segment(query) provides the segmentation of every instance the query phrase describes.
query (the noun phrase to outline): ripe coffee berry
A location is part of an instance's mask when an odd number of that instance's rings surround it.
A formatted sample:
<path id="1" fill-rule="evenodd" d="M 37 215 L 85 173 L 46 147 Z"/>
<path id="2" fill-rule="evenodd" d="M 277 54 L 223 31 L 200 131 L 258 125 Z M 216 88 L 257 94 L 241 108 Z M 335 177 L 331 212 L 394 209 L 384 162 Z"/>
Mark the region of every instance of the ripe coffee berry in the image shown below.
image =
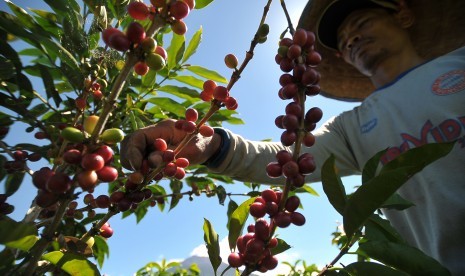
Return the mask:
<path id="1" fill-rule="evenodd" d="M 155 139 L 154 143 L 154 147 L 156 151 L 166 151 L 168 148 L 167 144 L 165 140 L 161 138 L 156 138 L 158 139 Z"/>
<path id="2" fill-rule="evenodd" d="M 228 262 L 231 267 L 235 267 L 236 268 L 241 266 L 245 264 L 244 263 L 240 254 L 235 252 L 231 253 L 230 254 L 228 257 Z"/>
<path id="3" fill-rule="evenodd" d="M 170 15 L 174 17 L 175 19 L 179 20 L 184 18 L 189 14 L 190 10 L 189 6 L 185 2 L 178 0 L 171 4 L 169 11 L 170 11 Z"/>
<path id="4" fill-rule="evenodd" d="M 199 132 L 202 136 L 206 137 L 210 137 L 214 135 L 214 129 L 211 127 L 207 125 L 203 125 L 199 128 Z"/>
<path id="5" fill-rule="evenodd" d="M 271 189 L 266 189 L 261 192 L 261 196 L 265 201 L 266 202 L 273 202 L 278 203 L 277 200 L 277 196 L 275 191 Z"/>
<path id="6" fill-rule="evenodd" d="M 185 113 L 185 117 L 187 121 L 196 122 L 198 118 L 198 112 L 197 110 L 192 108 L 188 108 Z"/>
<path id="7" fill-rule="evenodd" d="M 214 98 L 219 101 L 223 101 L 227 99 L 229 96 L 229 92 L 227 88 L 223 86 L 218 86 L 214 88 L 213 95 Z"/>
<path id="8" fill-rule="evenodd" d="M 133 43 L 137 44 L 141 42 L 145 39 L 146 35 L 144 27 L 139 23 L 137 22 L 131 22 L 128 26 L 127 31 L 126 29 L 126 34 L 129 40 Z"/>
<path id="9" fill-rule="evenodd" d="M 148 16 L 150 12 L 148 6 L 142 2 L 131 2 L 127 7 L 128 14 L 133 18 L 137 20 L 145 20 Z"/>
<path id="10" fill-rule="evenodd" d="M 82 168 L 86 169 L 87 170 L 99 170 L 103 168 L 105 164 L 105 162 L 102 156 L 99 155 L 94 153 L 89 153 L 91 154 L 86 154 L 82 157 L 81 164 Z"/>
<path id="11" fill-rule="evenodd" d="M 257 218 L 261 218 L 265 216 L 266 214 L 266 206 L 263 204 L 259 202 L 255 202 L 251 204 L 250 207 L 249 211 L 251 215 Z"/>
<path id="12" fill-rule="evenodd" d="M 176 34 L 180 35 L 184 35 L 187 31 L 187 25 L 181 20 L 175 20 L 171 25 L 172 31 Z"/>
<path id="13" fill-rule="evenodd" d="M 142 76 L 147 74 L 149 70 L 149 68 L 147 64 L 143 61 L 139 61 L 134 65 L 134 69 L 135 73 Z"/>

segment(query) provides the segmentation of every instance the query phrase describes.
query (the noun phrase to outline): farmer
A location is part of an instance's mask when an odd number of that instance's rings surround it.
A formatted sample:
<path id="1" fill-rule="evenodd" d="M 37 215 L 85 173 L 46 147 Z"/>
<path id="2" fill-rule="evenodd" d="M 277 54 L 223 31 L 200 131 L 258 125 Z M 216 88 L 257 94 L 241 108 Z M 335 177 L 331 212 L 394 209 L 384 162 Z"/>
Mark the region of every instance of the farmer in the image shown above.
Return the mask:
<path id="1" fill-rule="evenodd" d="M 383 149 L 390 148 L 380 160 L 383 165 L 404 151 L 427 143 L 457 141 L 449 154 L 430 165 L 414 176 L 397 191 L 403 197 L 415 205 L 403 211 L 385 210 L 385 215 L 408 243 L 420 249 L 443 264 L 455 275 L 465 275 L 465 263 L 462 259 L 465 252 L 465 50 L 465 0 L 413 0 L 409 2 L 390 0 L 312 0 L 307 4 L 300 19 L 299 26 L 315 32 L 318 38 L 316 50 L 322 54 L 323 61 L 320 66 L 322 95 L 339 100 L 350 101 L 362 101 L 359 106 L 330 120 L 314 132 L 316 145 L 302 150 L 312 153 L 319 169 L 332 152 L 336 155 L 338 171 L 342 176 L 360 174 L 366 161 Z M 264 169 L 269 162 L 275 161 L 275 154 L 284 148 L 281 143 L 251 141 L 222 128 L 217 128 L 213 137 L 207 138 L 199 136 L 180 153 L 194 164 L 204 164 L 213 172 L 230 176 L 237 180 L 271 184 L 284 183 L 284 178 L 269 178 Z M 138 170 L 144 157 L 155 166 L 160 159 L 159 153 L 147 151 L 154 139 L 161 137 L 174 147 L 185 134 L 175 129 L 173 120 L 167 120 L 137 131 L 127 137 L 121 146 L 122 163 L 127 169 Z M 320 173 L 318 169 L 306 178 L 307 183 L 320 181 Z"/>

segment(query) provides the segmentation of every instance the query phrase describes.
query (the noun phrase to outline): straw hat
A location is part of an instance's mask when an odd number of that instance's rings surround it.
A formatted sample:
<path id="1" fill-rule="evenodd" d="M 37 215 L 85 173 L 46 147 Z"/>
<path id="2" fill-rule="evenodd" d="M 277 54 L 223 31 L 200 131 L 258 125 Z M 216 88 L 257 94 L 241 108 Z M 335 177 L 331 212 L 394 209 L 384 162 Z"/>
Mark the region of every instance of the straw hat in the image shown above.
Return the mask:
<path id="1" fill-rule="evenodd" d="M 316 46 L 316 50 L 322 55 L 323 61 L 318 67 L 321 74 L 320 85 L 322 89 L 321 95 L 331 98 L 344 101 L 361 101 L 375 90 L 369 78 L 361 74 L 353 67 L 336 56 L 335 42 L 336 29 L 349 13 L 359 8 L 377 6 L 395 10 L 400 0 L 309 0 L 300 17 L 298 26 L 315 32 L 318 38 Z M 409 30 L 413 43 L 420 55 L 426 59 L 434 58 L 465 45 L 465 0 L 412 0 L 406 2 L 415 15 L 415 23 Z"/>

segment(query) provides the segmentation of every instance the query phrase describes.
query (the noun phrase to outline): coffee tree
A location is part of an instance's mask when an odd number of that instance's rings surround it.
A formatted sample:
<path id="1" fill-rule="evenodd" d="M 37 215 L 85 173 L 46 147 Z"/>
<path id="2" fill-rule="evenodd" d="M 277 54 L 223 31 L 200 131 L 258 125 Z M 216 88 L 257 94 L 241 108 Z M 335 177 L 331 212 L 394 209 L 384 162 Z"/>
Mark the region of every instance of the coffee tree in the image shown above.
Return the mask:
<path id="1" fill-rule="evenodd" d="M 109 219 L 121 213 L 123 218 L 134 214 L 140 221 L 151 207 L 157 206 L 162 212 L 167 204 L 171 210 L 186 196 L 216 196 L 222 204 L 230 194 L 218 182 L 232 182 L 229 178 L 209 173 L 203 166 L 191 166 L 188 160 L 177 155 L 195 135 L 213 136 L 215 127 L 225 122 L 239 123 L 235 110 L 239 104 L 231 91 L 252 58 L 256 45 L 266 42 L 269 28 L 266 23 L 267 13 L 272 1 L 265 2 L 263 14 L 257 16 L 259 24 L 244 60 L 240 62 L 233 54 L 226 55 L 223 63 L 233 71 L 229 80 L 214 71 L 187 62 L 199 47 L 202 30 L 196 31 L 188 42 L 185 37 L 188 27 L 184 20 L 190 13 L 208 6 L 213 0 L 96 1 L 44 0 L 50 10 L 24 9 L 8 1 L 10 12 L 0 11 L 0 73 L 1 137 L 8 135 L 10 127 L 20 123 L 26 125 L 23 135 L 31 136 L 31 143 L 9 144 L 1 140 L 1 178 L 5 185 L 5 194 L 0 195 L 0 242 L 4 245 L 0 266 L 2 274 L 25 275 L 39 275 L 47 273 L 97 275 L 108 250 L 106 240 L 114 235 Z M 278 187 L 251 186 L 246 200 L 241 205 L 229 204 L 228 221 L 230 253 L 227 262 L 244 275 L 272 270 L 278 265 L 280 253 L 291 247 L 276 235 L 277 228 L 306 225 L 306 218 L 297 210 L 302 204 L 298 195 L 312 190 L 305 183 L 305 176 L 318 169 L 322 171 L 323 187 L 330 202 L 343 218 L 345 231 L 335 233 L 335 239 L 341 253 L 318 273 L 358 274 L 373 271 L 393 274 L 415 270 L 445 272 L 442 266 L 424 254 L 405 245 L 391 225 L 375 212 L 381 208 L 406 209 L 410 204 L 394 193 L 409 177 L 448 152 L 452 145 L 429 145 L 409 151 L 377 171 L 380 153 L 367 163 L 362 178 L 362 186 L 351 195 L 347 195 L 334 165 L 336 156 L 330 157 L 322 168 L 316 168 L 311 154 L 301 154 L 301 146 L 311 147 L 315 141 L 312 132 L 322 116 L 322 109 L 311 106 L 311 97 L 319 93 L 318 63 L 322 59 L 314 45 L 314 33 L 293 27 L 290 22 L 287 31 L 283 33 L 274 58 L 283 73 L 279 81 L 282 87 L 277 94 L 277 100 L 289 101 L 284 114 L 277 117 L 274 124 L 283 131 L 280 142 L 290 150 L 278 152 L 274 161 L 264 168 L 270 177 L 285 177 L 285 185 Z M 126 171 L 120 164 L 118 146 L 126 134 L 160 121 L 172 123 L 185 137 L 177 148 L 171 149 L 162 138 L 154 142 L 152 149 L 163 152 L 159 166 L 152 168 L 145 159 L 140 171 Z M 7 199 L 23 185 L 26 173 L 31 176 L 32 184 L 37 191 L 30 209 L 22 221 L 16 221 L 9 217 L 14 208 Z M 211 222 L 205 219 L 204 237 L 215 274 L 220 264 L 218 237 Z M 360 261 L 340 268 L 333 265 L 358 242 Z M 44 88 L 36 90 L 33 86 L 33 77 L 41 80 Z M 108 187 L 106 195 L 94 193 L 100 184 Z M 28 45 L 18 52 L 13 45 L 19 41 Z M 289 18 L 284 1 L 280 1 L 284 16 Z M 169 183 L 170 192 L 161 185 L 162 181 Z M 169 97 L 160 96 L 158 92 L 165 92 Z M 24 65 L 19 57 L 29 60 Z M 250 215 L 253 222 L 246 227 Z M 408 262 L 400 261 L 408 255 Z"/>

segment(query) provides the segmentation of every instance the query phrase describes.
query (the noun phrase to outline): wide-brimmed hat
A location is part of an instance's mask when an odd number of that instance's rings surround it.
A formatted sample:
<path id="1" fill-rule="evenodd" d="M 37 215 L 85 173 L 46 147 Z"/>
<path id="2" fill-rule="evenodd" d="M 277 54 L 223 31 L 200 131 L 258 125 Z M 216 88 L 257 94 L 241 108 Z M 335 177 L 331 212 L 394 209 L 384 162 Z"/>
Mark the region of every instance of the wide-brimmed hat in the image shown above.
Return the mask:
<path id="1" fill-rule="evenodd" d="M 298 26 L 316 33 L 318 39 L 315 48 L 322 56 L 322 62 L 317 69 L 321 75 L 320 85 L 321 89 L 321 95 L 331 98 L 344 101 L 361 101 L 371 94 L 375 89 L 369 78 L 365 76 L 352 66 L 344 62 L 342 58 L 337 57 L 336 42 L 336 35 L 337 29 L 344 19 L 353 11 L 361 8 L 374 7 L 381 7 L 389 9 L 397 9 L 400 0 L 309 0 L 298 22 Z M 465 0 L 411 0 L 406 2 L 415 16 L 415 23 L 409 30 L 412 41 L 420 56 L 428 60 L 439 56 L 465 45 Z"/>

